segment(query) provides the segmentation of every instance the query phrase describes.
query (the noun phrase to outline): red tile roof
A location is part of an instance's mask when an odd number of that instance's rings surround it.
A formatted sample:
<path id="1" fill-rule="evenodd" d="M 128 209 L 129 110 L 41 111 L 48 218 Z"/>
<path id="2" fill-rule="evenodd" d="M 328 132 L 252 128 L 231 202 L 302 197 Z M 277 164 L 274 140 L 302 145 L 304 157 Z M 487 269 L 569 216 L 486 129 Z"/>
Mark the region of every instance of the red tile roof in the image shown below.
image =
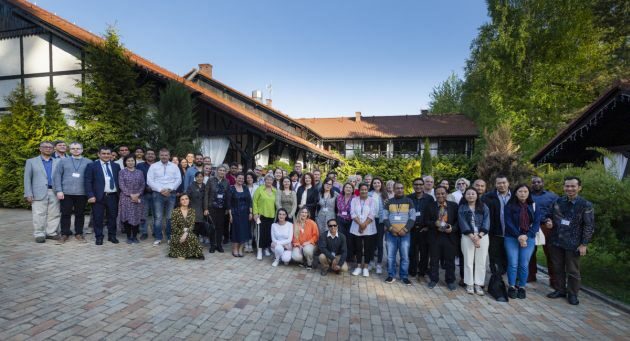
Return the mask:
<path id="1" fill-rule="evenodd" d="M 138 66 L 159 77 L 172 80 L 179 82 L 188 87 L 192 91 L 200 93 L 199 99 L 203 100 L 260 129 L 265 132 L 275 135 L 287 141 L 298 145 L 312 152 L 330 159 L 338 160 L 338 157 L 327 151 L 300 137 L 288 133 L 281 128 L 270 124 L 266 122 L 261 118 L 237 105 L 223 99 L 209 90 L 187 80 L 132 52 L 127 50 L 129 58 Z M 6 0 L 11 4 L 34 16 L 45 24 L 49 25 L 57 29 L 82 42 L 99 44 L 103 42 L 102 38 L 74 24 L 25 0 Z"/>
<path id="2" fill-rule="evenodd" d="M 379 138 L 456 137 L 478 137 L 478 130 L 476 124 L 469 118 L 461 114 L 445 114 L 441 115 L 408 115 L 386 116 L 362 116 L 358 122 L 355 117 L 315 118 L 297 119 L 302 123 L 319 134 L 325 139 Z"/>

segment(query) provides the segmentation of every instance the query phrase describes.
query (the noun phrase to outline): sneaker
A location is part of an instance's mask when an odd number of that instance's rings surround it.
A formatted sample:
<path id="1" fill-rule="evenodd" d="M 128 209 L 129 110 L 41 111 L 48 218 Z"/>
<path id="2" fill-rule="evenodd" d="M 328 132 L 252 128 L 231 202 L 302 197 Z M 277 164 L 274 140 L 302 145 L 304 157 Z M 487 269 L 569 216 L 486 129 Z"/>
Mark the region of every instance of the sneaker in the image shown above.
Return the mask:
<path id="1" fill-rule="evenodd" d="M 517 289 L 515 287 L 511 286 L 508 289 L 508 297 L 512 299 L 516 299 L 517 297 Z"/>
<path id="2" fill-rule="evenodd" d="M 411 281 L 407 278 L 403 279 L 402 280 L 402 281 L 405 285 L 410 286 L 412 285 Z"/>
<path id="3" fill-rule="evenodd" d="M 517 295 L 518 299 L 525 299 L 526 297 L 526 292 L 525 288 L 521 287 L 518 289 Z"/>
<path id="4" fill-rule="evenodd" d="M 46 239 L 44 236 L 39 236 L 41 237 L 36 237 L 35 239 L 36 243 L 45 243 Z"/>
<path id="5" fill-rule="evenodd" d="M 385 283 L 391 284 L 391 283 L 395 282 L 395 279 L 392 277 L 387 277 L 385 281 Z"/>
<path id="6" fill-rule="evenodd" d="M 368 268 L 364 268 L 362 272 L 362 275 L 365 277 L 369 277 L 369 272 Z"/>
<path id="7" fill-rule="evenodd" d="M 132 244 L 133 242 L 134 241 L 130 238 L 127 238 L 126 243 L 128 244 Z"/>
<path id="8" fill-rule="evenodd" d="M 306 270 L 312 270 L 313 266 L 312 268 L 312 265 L 308 265 L 307 263 L 306 268 Z"/>
<path id="9" fill-rule="evenodd" d="M 382 274 L 382 268 L 381 264 L 377 264 L 376 267 L 376 274 Z"/>
<path id="10" fill-rule="evenodd" d="M 273 267 L 277 267 L 279 264 L 280 260 L 278 259 L 276 259 L 272 264 Z"/>
<path id="11" fill-rule="evenodd" d="M 259 248 L 258 247 L 256 259 L 258 260 L 262 260 L 263 258 L 263 253 L 261 249 Z"/>
<path id="12" fill-rule="evenodd" d="M 361 274 L 362 273 L 362 269 L 359 267 L 357 267 L 353 270 L 352 275 L 357 276 Z"/>
<path id="13" fill-rule="evenodd" d="M 447 286 L 448 290 L 453 291 L 455 291 L 457 289 L 457 285 L 453 282 L 451 283 L 447 283 Z"/>
<path id="14" fill-rule="evenodd" d="M 135 237 L 132 238 L 132 243 L 137 244 L 139 244 L 139 240 Z"/>
<path id="15" fill-rule="evenodd" d="M 328 272 L 328 269 L 324 270 L 323 268 L 320 272 L 320 275 L 323 276 L 327 276 Z"/>
<path id="16" fill-rule="evenodd" d="M 484 296 L 485 295 L 484 291 L 481 286 L 477 285 L 475 285 L 474 288 L 475 293 L 480 296 Z"/>
<path id="17" fill-rule="evenodd" d="M 271 254 L 268 248 L 265 248 L 263 254 L 264 252 L 264 256 L 267 257 L 271 256 Z"/>
<path id="18" fill-rule="evenodd" d="M 153 242 L 153 246 L 159 246 L 161 244 L 161 240 L 156 240 Z"/>
<path id="19" fill-rule="evenodd" d="M 428 287 L 431 289 L 436 288 L 434 287 L 438 284 L 436 282 L 432 281 L 431 280 L 428 284 Z"/>
<path id="20" fill-rule="evenodd" d="M 466 289 L 467 293 L 472 295 L 473 293 L 474 295 L 474 287 L 471 285 L 467 285 Z"/>
<path id="21" fill-rule="evenodd" d="M 367 266 L 368 271 L 374 270 L 375 266 L 373 261 L 372 261 L 368 263 L 368 268 Z"/>
<path id="22" fill-rule="evenodd" d="M 144 240 L 148 239 L 148 236 L 145 232 L 145 234 L 141 234 L 140 240 Z"/>

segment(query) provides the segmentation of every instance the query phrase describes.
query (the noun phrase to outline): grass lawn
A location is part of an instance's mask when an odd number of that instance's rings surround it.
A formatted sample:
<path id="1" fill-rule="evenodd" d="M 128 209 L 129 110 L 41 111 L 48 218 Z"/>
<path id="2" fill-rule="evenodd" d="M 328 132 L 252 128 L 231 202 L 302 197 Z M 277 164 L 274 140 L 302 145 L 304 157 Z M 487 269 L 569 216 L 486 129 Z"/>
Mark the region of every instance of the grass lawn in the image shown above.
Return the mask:
<path id="1" fill-rule="evenodd" d="M 592 288 L 601 292 L 612 298 L 616 299 L 630 305 L 630 286 L 627 281 L 628 273 L 621 273 L 620 269 L 599 264 L 597 263 L 600 259 L 587 255 L 580 262 L 580 269 L 582 281 L 582 285 Z M 538 247 L 537 254 L 537 260 L 538 264 L 547 267 L 547 261 L 543 251 L 542 247 Z"/>

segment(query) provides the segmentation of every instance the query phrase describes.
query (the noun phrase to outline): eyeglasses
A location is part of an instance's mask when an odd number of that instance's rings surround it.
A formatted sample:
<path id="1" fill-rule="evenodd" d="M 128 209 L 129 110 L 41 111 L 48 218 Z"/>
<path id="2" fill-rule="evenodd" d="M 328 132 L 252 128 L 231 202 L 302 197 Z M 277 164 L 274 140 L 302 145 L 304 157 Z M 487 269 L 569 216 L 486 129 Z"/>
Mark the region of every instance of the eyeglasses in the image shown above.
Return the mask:
<path id="1" fill-rule="evenodd" d="M 336 225 L 328 225 L 329 228 L 336 227 L 338 227 L 338 225 L 334 224 Z"/>

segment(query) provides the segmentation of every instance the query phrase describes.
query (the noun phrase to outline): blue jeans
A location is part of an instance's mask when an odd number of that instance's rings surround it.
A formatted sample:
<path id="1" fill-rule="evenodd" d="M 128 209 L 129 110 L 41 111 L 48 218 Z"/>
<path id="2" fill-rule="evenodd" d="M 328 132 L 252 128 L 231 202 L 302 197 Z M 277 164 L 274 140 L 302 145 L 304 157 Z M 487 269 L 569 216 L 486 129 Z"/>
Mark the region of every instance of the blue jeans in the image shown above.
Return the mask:
<path id="1" fill-rule="evenodd" d="M 394 278 L 395 278 L 396 266 L 396 256 L 399 250 L 400 252 L 400 267 L 399 274 L 401 280 L 408 279 L 409 258 L 410 240 L 410 234 L 408 233 L 404 236 L 395 236 L 388 231 L 386 234 L 388 257 L 388 276 Z"/>
<path id="2" fill-rule="evenodd" d="M 148 227 L 148 221 L 149 211 L 151 211 L 153 215 L 156 215 L 152 212 L 154 211 L 153 204 L 153 193 L 151 192 L 152 193 L 147 193 L 143 194 L 143 209 L 144 221 L 140 226 L 140 233 L 143 234 L 147 234 L 148 232 L 147 225 Z"/>
<path id="3" fill-rule="evenodd" d="M 504 243 L 507 256 L 507 271 L 508 285 L 513 286 L 517 285 L 520 287 L 525 287 L 527 282 L 529 262 L 534 250 L 535 244 L 535 239 L 530 237 L 527 241 L 527 247 L 521 247 L 517 238 L 505 236 Z M 518 279 L 518 283 L 516 283 L 517 277 Z"/>
<path id="4" fill-rule="evenodd" d="M 171 234 L 171 217 L 172 211 L 175 205 L 176 199 L 176 194 L 172 193 L 168 198 L 164 196 L 158 192 L 153 192 L 153 204 L 154 222 L 153 229 L 156 240 L 162 240 L 162 221 L 165 216 L 166 220 L 166 236 L 168 240 L 170 240 Z"/>

